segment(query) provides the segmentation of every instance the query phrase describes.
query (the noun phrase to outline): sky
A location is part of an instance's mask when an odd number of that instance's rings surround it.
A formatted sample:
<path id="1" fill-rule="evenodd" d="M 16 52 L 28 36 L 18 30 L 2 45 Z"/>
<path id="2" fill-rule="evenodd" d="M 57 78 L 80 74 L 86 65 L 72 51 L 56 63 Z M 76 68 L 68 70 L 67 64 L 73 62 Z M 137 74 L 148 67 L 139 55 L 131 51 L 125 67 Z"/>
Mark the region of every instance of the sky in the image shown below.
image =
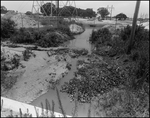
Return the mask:
<path id="1" fill-rule="evenodd" d="M 114 10 L 113 8 L 112 11 L 112 16 L 115 16 L 116 14 L 123 13 L 127 15 L 127 17 L 133 18 L 134 13 L 135 9 L 136 1 L 77 1 L 73 2 L 73 0 L 70 0 L 67 5 L 69 6 L 69 2 L 72 6 L 76 6 L 78 8 L 84 9 L 88 8 L 92 8 L 95 11 L 97 11 L 98 8 L 103 7 L 107 7 L 107 6 L 111 7 L 113 5 Z M 25 13 L 27 11 L 31 11 L 32 9 L 33 1 L 1 1 L 1 6 L 5 6 L 8 10 L 14 10 L 16 11 Z M 149 1 L 141 1 L 139 12 L 139 16 L 140 18 L 141 14 L 145 14 L 146 16 L 146 13 L 148 18 L 149 16 Z M 67 3 L 67 1 L 60 1 L 60 7 L 61 7 Z M 44 1 L 44 3 L 48 2 L 49 1 Z M 55 3 L 55 1 L 53 0 L 54 5 Z M 36 6 L 36 3 L 35 4 Z"/>

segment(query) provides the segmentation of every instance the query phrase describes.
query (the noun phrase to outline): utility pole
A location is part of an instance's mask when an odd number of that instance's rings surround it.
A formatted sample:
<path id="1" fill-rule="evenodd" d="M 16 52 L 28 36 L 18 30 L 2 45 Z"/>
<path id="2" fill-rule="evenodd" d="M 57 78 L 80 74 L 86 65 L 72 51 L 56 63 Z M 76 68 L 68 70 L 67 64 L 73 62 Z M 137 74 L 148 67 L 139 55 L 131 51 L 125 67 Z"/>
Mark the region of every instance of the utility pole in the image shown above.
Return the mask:
<path id="1" fill-rule="evenodd" d="M 56 3 L 56 18 L 57 22 L 56 20 L 57 24 L 57 28 L 58 26 L 58 21 L 59 9 L 59 0 L 57 0 Z"/>
<path id="2" fill-rule="evenodd" d="M 135 34 L 136 24 L 139 10 L 140 4 L 140 0 L 138 0 L 137 2 L 136 0 L 136 5 L 135 9 L 134 16 L 132 24 L 132 28 L 130 38 L 129 45 L 127 50 L 127 54 L 130 54 L 131 53 L 132 45 L 133 47 L 133 42 Z"/>
<path id="3" fill-rule="evenodd" d="M 112 9 L 114 9 L 113 5 L 112 4 L 111 9 L 110 20 L 112 19 Z"/>
<path id="4" fill-rule="evenodd" d="M 51 1 L 51 17 L 52 15 L 52 6 L 53 8 L 52 4 L 52 0 Z"/>
<path id="5" fill-rule="evenodd" d="M 38 9 L 38 33 L 39 31 L 39 7 Z"/>
<path id="6" fill-rule="evenodd" d="M 114 8 L 112 4 L 110 8 L 108 4 L 107 7 L 107 9 L 110 13 L 110 21 L 112 17 L 112 11 Z"/>
<path id="7" fill-rule="evenodd" d="M 109 7 L 110 8 L 108 4 L 107 6 L 107 10 L 109 11 Z M 107 21 L 107 16 L 106 19 Z"/>

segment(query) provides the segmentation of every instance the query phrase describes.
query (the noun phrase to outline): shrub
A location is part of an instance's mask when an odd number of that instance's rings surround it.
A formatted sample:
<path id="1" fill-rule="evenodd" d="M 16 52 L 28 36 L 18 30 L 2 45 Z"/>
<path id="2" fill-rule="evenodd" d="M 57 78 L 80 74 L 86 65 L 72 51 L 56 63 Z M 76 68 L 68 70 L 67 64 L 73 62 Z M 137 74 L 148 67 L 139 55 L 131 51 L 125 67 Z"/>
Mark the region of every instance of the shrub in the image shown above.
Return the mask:
<path id="1" fill-rule="evenodd" d="M 116 55 L 125 54 L 126 53 L 126 49 L 128 45 L 128 43 L 124 41 L 119 37 L 115 39 L 116 40 L 111 41 L 111 47 L 112 47 L 108 53 L 109 56 Z"/>
<path id="2" fill-rule="evenodd" d="M 24 61 L 28 61 L 28 59 L 32 56 L 29 54 L 33 53 L 28 49 L 26 49 L 23 53 L 23 57 Z"/>
<path id="3" fill-rule="evenodd" d="M 89 40 L 92 44 L 96 44 L 98 46 L 100 44 L 106 44 L 106 43 L 111 41 L 111 36 L 112 36 L 110 32 L 107 28 L 101 28 L 103 29 L 98 29 L 100 30 L 96 31 L 93 30 Z"/>
<path id="4" fill-rule="evenodd" d="M 11 89 L 14 84 L 16 83 L 17 79 L 16 77 L 8 76 L 7 75 L 8 72 L 2 71 L 1 72 L 1 86 L 5 89 Z"/>
<path id="5" fill-rule="evenodd" d="M 42 25 L 47 26 L 45 25 L 50 25 L 50 24 L 52 21 L 46 19 L 42 19 L 41 22 Z"/>
<path id="6" fill-rule="evenodd" d="M 37 42 L 39 46 L 47 48 L 48 47 L 53 47 L 51 46 L 55 47 L 58 46 L 61 42 L 61 41 L 60 37 L 56 36 L 58 35 L 54 33 L 48 33 L 43 37 L 44 38 L 37 41 L 39 42 Z"/>
<path id="7" fill-rule="evenodd" d="M 133 40 L 133 44 L 135 44 L 132 46 L 136 47 L 137 44 L 140 44 L 140 41 L 149 41 L 149 31 L 143 28 L 145 27 L 140 25 L 138 26 L 137 24 L 135 32 L 135 36 Z M 131 34 L 132 26 L 128 26 L 130 25 L 127 26 L 123 29 L 121 31 L 120 36 L 122 40 L 127 41 L 129 40 Z"/>
<path id="8" fill-rule="evenodd" d="M 102 94 L 107 92 L 110 90 L 114 87 L 118 87 L 119 85 L 123 84 L 123 80 L 124 81 L 115 69 L 112 68 L 112 70 L 108 70 L 106 64 L 94 63 L 90 63 L 90 65 L 86 65 L 86 66 L 79 69 L 78 68 L 78 72 L 74 75 L 76 76 L 68 82 L 67 82 L 63 85 L 62 86 L 61 92 L 65 92 L 69 94 L 73 100 L 74 100 L 76 89 L 77 87 L 78 89 L 78 101 L 82 103 L 85 103 L 83 102 L 89 103 L 92 99 L 93 98 L 97 96 L 99 94 L 103 95 Z M 117 74 L 114 74 L 115 73 Z"/>
<path id="9" fill-rule="evenodd" d="M 64 25 L 59 25 L 57 29 L 56 27 L 57 30 L 62 32 L 63 33 L 69 35 L 67 36 L 72 36 L 72 34 L 68 26 L 63 24 Z"/>
<path id="10" fill-rule="evenodd" d="M 1 19 L 1 37 L 4 38 L 10 38 L 16 31 L 16 27 L 15 29 L 16 25 L 15 22 L 10 19 Z"/>
<path id="11" fill-rule="evenodd" d="M 138 95 L 133 93 L 129 93 L 129 92 L 123 89 L 119 90 L 120 89 L 114 89 L 107 93 L 102 96 L 97 97 L 95 103 L 96 103 L 94 109 L 99 116 L 101 112 L 105 113 L 105 115 L 104 117 L 137 117 L 147 117 L 150 115 L 145 113 L 149 113 L 149 104 L 147 104 L 148 102 L 149 96 L 144 93 L 142 93 L 138 92 Z"/>
<path id="12" fill-rule="evenodd" d="M 12 36 L 10 40 L 14 43 L 20 43 L 31 44 L 35 42 L 33 35 L 27 30 L 24 28 L 20 28 L 19 31 L 18 31 Z"/>

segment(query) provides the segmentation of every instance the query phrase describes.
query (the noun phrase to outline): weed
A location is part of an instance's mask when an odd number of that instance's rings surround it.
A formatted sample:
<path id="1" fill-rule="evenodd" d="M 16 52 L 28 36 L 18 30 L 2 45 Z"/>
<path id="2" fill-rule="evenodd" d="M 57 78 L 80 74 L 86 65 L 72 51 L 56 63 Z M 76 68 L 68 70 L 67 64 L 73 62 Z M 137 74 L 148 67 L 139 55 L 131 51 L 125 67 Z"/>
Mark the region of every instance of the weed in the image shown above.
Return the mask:
<path id="1" fill-rule="evenodd" d="M 24 61 L 28 61 L 31 56 L 32 52 L 28 49 L 27 49 L 21 53 L 23 53 L 23 59 Z"/>
<path id="2" fill-rule="evenodd" d="M 57 87 L 56 86 L 56 90 L 58 101 L 61 111 L 64 117 L 66 117 L 65 112 L 63 108 L 61 100 Z"/>

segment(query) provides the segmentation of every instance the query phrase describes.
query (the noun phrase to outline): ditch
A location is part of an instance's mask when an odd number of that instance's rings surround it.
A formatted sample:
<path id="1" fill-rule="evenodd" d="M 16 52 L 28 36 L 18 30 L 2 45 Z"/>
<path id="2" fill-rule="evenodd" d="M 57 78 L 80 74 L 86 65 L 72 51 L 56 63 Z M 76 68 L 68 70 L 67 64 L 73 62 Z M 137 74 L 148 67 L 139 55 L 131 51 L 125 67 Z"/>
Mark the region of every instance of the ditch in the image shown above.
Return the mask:
<path id="1" fill-rule="evenodd" d="M 93 46 L 89 43 L 89 39 L 90 35 L 92 32 L 93 28 L 86 26 L 85 31 L 84 33 L 77 35 L 76 35 L 74 40 L 72 40 L 67 44 L 70 49 L 79 49 L 83 48 L 88 50 L 90 54 L 94 46 Z M 57 95 L 55 90 L 49 90 L 49 91 L 41 96 L 34 100 L 29 104 L 40 107 L 41 105 L 41 101 L 44 105 L 45 108 L 45 99 L 49 99 L 48 100 L 51 104 L 53 99 L 54 102 L 55 104 L 55 112 L 61 112 L 61 110 L 59 108 L 58 102 Z M 77 61 L 81 59 L 81 60 L 87 58 L 85 57 L 81 57 L 77 58 L 72 58 L 71 62 L 72 66 L 72 67 L 68 74 L 63 78 L 61 80 L 58 86 L 57 85 L 58 90 L 60 90 L 62 85 L 66 82 L 67 82 L 74 77 L 74 72 L 78 71 L 77 70 Z M 67 94 L 68 93 L 64 93 L 60 92 L 60 96 L 62 103 L 64 109 L 67 115 L 72 115 L 74 108 L 75 104 L 70 98 Z M 87 116 L 88 112 L 89 104 L 85 103 L 83 105 L 83 103 L 79 105 L 78 108 L 78 113 L 77 111 L 78 116 Z"/>

